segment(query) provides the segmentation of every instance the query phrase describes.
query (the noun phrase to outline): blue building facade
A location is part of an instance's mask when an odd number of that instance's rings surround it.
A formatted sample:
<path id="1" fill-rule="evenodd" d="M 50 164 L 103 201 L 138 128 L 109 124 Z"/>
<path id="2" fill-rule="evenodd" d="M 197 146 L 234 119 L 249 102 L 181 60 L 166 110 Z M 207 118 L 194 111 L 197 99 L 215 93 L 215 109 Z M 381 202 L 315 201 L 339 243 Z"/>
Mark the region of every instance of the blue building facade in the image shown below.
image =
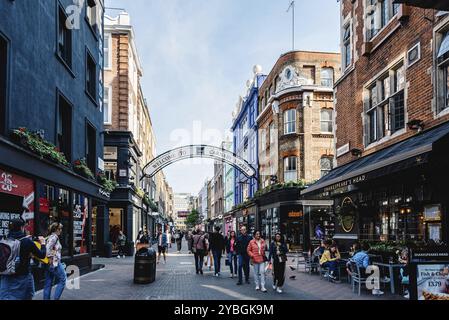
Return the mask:
<path id="1" fill-rule="evenodd" d="M 236 155 L 244 159 L 253 166 L 257 173 L 256 176 L 257 179 L 259 175 L 258 168 L 258 132 L 256 120 L 258 116 L 258 95 L 259 89 L 266 77 L 260 73 L 260 68 L 255 68 L 255 76 L 248 90 L 248 94 L 245 98 L 241 98 L 238 104 L 238 107 L 234 114 L 234 118 L 232 126 L 233 138 L 233 150 Z M 254 178 L 247 178 L 239 169 L 234 169 L 234 203 L 237 208 L 254 196 L 258 188 L 258 181 Z M 236 212 L 238 226 L 245 224 L 251 228 L 252 226 L 250 214 Z"/>
<path id="2" fill-rule="evenodd" d="M 64 225 L 61 237 L 64 259 L 83 268 L 90 268 L 92 252 L 108 241 L 109 231 L 102 222 L 107 215 L 108 194 L 95 177 L 103 168 L 103 87 L 102 83 L 103 65 L 103 20 L 104 6 L 102 0 L 84 2 L 85 6 L 79 7 L 70 0 L 20 1 L 0 0 L 0 212 L 7 213 L 1 218 L 9 220 L 22 216 L 27 222 L 27 231 L 35 236 L 45 234 L 50 223 L 59 222 Z M 90 169 L 92 175 L 87 174 L 81 167 Z M 0 234 L 6 233 L 5 228 L 0 227 Z M 6 226 L 5 221 L 0 221 L 0 226 Z"/>

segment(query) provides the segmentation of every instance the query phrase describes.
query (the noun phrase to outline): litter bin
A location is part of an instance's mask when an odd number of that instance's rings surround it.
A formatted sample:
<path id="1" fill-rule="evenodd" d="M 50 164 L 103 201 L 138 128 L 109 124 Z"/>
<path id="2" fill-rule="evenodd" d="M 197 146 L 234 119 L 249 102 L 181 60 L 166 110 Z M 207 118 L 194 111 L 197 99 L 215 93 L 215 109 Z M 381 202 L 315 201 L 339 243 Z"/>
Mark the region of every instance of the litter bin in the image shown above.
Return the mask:
<path id="1" fill-rule="evenodd" d="M 148 284 L 154 282 L 156 277 L 156 251 L 151 248 L 142 248 L 137 252 L 135 256 L 134 277 L 134 283 L 143 284 Z"/>

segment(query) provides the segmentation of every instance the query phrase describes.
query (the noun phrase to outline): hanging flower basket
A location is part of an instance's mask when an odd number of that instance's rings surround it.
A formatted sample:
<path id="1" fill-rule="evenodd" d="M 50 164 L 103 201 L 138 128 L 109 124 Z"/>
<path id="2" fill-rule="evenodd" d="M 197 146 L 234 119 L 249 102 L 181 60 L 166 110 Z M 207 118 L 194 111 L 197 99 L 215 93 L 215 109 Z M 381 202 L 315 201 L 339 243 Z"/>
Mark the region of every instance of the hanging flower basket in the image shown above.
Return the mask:
<path id="1" fill-rule="evenodd" d="M 83 159 L 76 160 L 74 163 L 74 164 L 73 168 L 76 173 L 86 178 L 90 179 L 95 180 L 95 176 L 87 165 L 85 158 L 81 158 Z"/>
<path id="2" fill-rule="evenodd" d="M 103 189 L 108 192 L 111 193 L 116 189 L 118 185 L 116 181 L 108 179 L 104 173 L 103 172 L 99 172 L 97 176 L 97 181 L 101 186 L 102 184 Z"/>

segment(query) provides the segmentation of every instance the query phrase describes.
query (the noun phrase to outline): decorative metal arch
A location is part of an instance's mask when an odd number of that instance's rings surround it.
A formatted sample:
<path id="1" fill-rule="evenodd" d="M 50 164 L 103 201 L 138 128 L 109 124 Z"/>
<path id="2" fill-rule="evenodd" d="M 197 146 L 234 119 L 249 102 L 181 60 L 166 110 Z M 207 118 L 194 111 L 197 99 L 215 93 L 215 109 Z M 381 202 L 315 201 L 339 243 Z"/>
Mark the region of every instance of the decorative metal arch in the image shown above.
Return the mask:
<path id="1" fill-rule="evenodd" d="M 222 148 L 206 145 L 189 145 L 176 148 L 166 152 L 160 155 L 147 164 L 143 169 L 143 174 L 141 180 L 145 177 L 153 177 L 158 172 L 175 162 L 192 158 L 208 158 L 222 161 L 238 169 L 248 178 L 253 178 L 257 179 L 256 174 L 256 170 L 245 160 L 235 155 L 234 153 Z"/>

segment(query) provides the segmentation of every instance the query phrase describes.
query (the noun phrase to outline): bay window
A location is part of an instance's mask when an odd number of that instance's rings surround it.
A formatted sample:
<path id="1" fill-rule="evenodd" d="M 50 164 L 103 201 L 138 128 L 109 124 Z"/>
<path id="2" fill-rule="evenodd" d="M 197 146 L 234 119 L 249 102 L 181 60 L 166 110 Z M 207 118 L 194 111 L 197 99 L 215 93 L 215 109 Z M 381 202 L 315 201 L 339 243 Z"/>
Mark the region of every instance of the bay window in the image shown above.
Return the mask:
<path id="1" fill-rule="evenodd" d="M 438 69 L 437 70 L 437 96 L 438 100 L 437 107 L 437 114 L 449 107 L 449 30 L 443 33 L 440 33 L 439 37 L 441 38 L 439 46 L 437 52 L 437 57 L 436 55 Z"/>
<path id="2" fill-rule="evenodd" d="M 396 132 L 405 128 L 405 104 L 404 100 L 405 80 L 405 68 L 402 61 L 398 65 L 387 71 L 367 88 L 367 96 L 364 103 L 365 117 L 364 133 L 365 137 L 365 145 L 368 145 Z"/>
<path id="3" fill-rule="evenodd" d="M 286 157 L 284 160 L 284 182 L 290 182 L 294 181 L 295 183 L 298 179 L 297 168 L 297 158 L 296 156 L 292 156 L 290 157 Z"/>
<path id="4" fill-rule="evenodd" d="M 296 131 L 296 109 L 290 109 L 286 111 L 285 111 L 283 115 L 284 115 L 284 134 L 288 134 L 295 133 Z"/>

